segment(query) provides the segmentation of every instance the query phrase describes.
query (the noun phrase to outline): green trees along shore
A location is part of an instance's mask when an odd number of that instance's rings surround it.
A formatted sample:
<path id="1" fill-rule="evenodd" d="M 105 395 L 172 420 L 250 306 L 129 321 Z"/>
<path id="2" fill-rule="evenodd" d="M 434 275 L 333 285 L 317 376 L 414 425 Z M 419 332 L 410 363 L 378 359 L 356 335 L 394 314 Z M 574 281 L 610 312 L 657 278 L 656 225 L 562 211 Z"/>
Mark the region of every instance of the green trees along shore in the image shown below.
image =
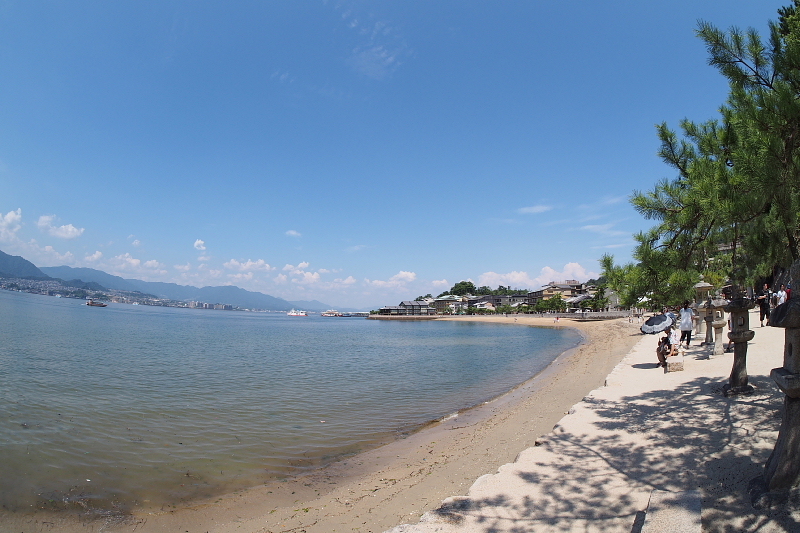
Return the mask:
<path id="1" fill-rule="evenodd" d="M 657 126 L 660 158 L 677 172 L 676 178 L 659 182 L 649 191 L 634 191 L 630 202 L 643 217 L 656 221 L 654 228 L 634 235 L 637 243 L 631 264 L 616 265 L 612 255 L 604 255 L 600 265 L 610 287 L 620 295 L 622 305 L 633 305 L 645 296 L 652 306 L 675 304 L 693 296 L 693 285 L 703 279 L 718 288 L 724 285 L 751 286 L 782 271 L 800 257 L 800 0 L 794 0 L 793 4 L 778 10 L 778 20 L 769 22 L 769 36 L 765 41 L 755 29 L 721 31 L 708 22 L 700 22 L 696 31 L 707 47 L 710 63 L 729 81 L 729 96 L 719 109 L 719 116 L 704 122 L 681 121 L 678 134 L 664 123 Z"/>

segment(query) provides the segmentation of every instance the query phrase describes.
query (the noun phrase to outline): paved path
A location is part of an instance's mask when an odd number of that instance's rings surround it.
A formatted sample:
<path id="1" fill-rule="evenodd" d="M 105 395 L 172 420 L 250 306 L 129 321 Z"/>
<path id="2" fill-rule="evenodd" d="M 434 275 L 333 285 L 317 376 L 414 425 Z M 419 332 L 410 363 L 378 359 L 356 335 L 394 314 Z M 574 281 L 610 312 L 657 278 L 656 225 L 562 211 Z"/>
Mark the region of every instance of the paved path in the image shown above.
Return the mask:
<path id="1" fill-rule="evenodd" d="M 596 390 L 573 408 L 550 433 L 538 441 L 536 446 L 523 451 L 514 463 L 503 465 L 496 474 L 479 477 L 465 497 L 447 498 L 439 509 L 425 514 L 419 523 L 394 527 L 390 533 L 418 533 L 621 532 L 640 531 L 652 491 L 676 492 L 698 491 L 702 499 L 702 528 L 708 532 L 758 531 L 763 532 L 800 532 L 800 513 L 755 511 L 749 503 L 746 484 L 761 472 L 777 437 L 783 396 L 769 377 L 770 370 L 783 364 L 783 329 L 761 327 L 753 320 L 757 337 L 750 343 L 748 359 L 749 382 L 757 388 L 753 395 L 729 399 L 721 395 L 732 365 L 732 353 L 709 359 L 706 347 L 693 346 L 686 351 L 684 372 L 665 373 L 655 365 L 656 336 L 645 336 L 607 378 L 606 386 Z"/>

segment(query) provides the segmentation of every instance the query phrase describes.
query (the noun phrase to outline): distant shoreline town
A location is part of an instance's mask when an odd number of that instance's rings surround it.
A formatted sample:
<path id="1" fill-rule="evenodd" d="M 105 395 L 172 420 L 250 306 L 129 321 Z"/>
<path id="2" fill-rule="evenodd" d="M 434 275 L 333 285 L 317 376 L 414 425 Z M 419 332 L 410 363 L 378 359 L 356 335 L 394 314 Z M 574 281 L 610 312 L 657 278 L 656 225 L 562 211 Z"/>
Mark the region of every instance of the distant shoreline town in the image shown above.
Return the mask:
<path id="1" fill-rule="evenodd" d="M 160 298 L 153 295 L 134 292 L 100 288 L 91 288 L 92 283 L 72 282 L 66 282 L 56 279 L 41 279 L 43 280 L 9 277 L 0 277 L 0 289 L 34 294 L 83 300 L 109 301 L 114 303 L 168 307 L 219 310 L 231 310 L 269 312 L 285 312 L 262 309 L 255 309 L 235 307 L 230 304 L 210 303 L 195 301 L 183 301 Z"/>
<path id="2" fill-rule="evenodd" d="M 386 306 L 379 309 L 377 315 L 386 317 L 455 315 L 472 314 L 561 312 L 612 311 L 620 309 L 617 295 L 591 280 L 584 283 L 573 279 L 562 281 L 552 281 L 537 291 L 517 290 L 501 287 L 494 291 L 487 291 L 488 287 L 477 288 L 470 282 L 459 282 L 449 291 L 435 298 L 429 295 L 410 301 L 403 301 L 395 306 Z M 481 290 L 491 294 L 475 294 Z"/>
<path id="3" fill-rule="evenodd" d="M 306 309 L 311 312 L 321 312 L 332 307 L 328 304 L 317 301 L 289 301 L 259 292 L 249 291 L 232 285 L 197 287 L 172 283 L 154 282 L 124 278 L 91 268 L 57 267 L 39 267 L 19 256 L 13 256 L 0 251 L 0 289 L 79 299 L 92 299 L 109 302 L 167 307 L 220 310 L 241 310 L 271 312 L 285 312 L 295 308 Z M 346 312 L 358 312 L 358 309 L 341 309 Z"/>

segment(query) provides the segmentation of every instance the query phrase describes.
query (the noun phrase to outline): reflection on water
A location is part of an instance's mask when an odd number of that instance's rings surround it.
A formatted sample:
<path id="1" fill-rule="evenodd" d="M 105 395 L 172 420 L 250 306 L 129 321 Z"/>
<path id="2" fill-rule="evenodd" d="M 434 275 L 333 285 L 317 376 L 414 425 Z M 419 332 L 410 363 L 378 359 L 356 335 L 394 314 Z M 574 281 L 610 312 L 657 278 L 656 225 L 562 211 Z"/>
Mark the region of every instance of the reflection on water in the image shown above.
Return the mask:
<path id="1" fill-rule="evenodd" d="M 0 291 L 0 323 L 3 329 L 0 350 L 0 506 L 11 511 L 81 507 L 124 510 L 134 506 L 161 506 L 216 494 L 296 473 L 392 439 L 402 432 L 500 394 L 539 372 L 557 355 L 578 342 L 578 335 L 569 331 L 461 322 L 398 322 L 343 318 L 290 318 L 285 315 L 162 308 L 110 304 L 107 308 L 87 308 L 82 301 Z"/>

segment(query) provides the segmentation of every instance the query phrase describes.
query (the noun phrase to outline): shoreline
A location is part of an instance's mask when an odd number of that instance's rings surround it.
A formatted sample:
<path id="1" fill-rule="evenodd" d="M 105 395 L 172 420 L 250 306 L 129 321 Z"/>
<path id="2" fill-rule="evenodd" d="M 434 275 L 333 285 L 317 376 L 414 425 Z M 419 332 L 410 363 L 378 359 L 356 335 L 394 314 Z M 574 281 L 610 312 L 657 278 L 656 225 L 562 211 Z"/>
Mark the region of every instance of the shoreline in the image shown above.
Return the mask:
<path id="1" fill-rule="evenodd" d="M 303 531 L 307 532 L 340 531 L 382 532 L 399 524 L 416 521 L 425 512 L 437 507 L 444 498 L 457 494 L 464 494 L 478 477 L 495 472 L 499 466 L 512 461 L 522 451 L 534 445 L 536 439 L 549 432 L 569 408 L 598 386 L 641 337 L 638 326 L 623 319 L 595 322 L 564 320 L 556 324 L 547 318 L 511 315 L 507 317 L 479 316 L 443 318 L 540 327 L 569 328 L 578 330 L 583 338 L 580 344 L 558 356 L 539 374 L 492 400 L 427 425 L 403 438 L 345 459 L 313 472 L 237 492 L 184 508 L 76 523 L 72 520 L 34 515 L 19 524 L 26 531 L 52 530 L 55 522 L 60 531 L 136 531 L 140 533 L 178 529 L 182 531 Z"/>

